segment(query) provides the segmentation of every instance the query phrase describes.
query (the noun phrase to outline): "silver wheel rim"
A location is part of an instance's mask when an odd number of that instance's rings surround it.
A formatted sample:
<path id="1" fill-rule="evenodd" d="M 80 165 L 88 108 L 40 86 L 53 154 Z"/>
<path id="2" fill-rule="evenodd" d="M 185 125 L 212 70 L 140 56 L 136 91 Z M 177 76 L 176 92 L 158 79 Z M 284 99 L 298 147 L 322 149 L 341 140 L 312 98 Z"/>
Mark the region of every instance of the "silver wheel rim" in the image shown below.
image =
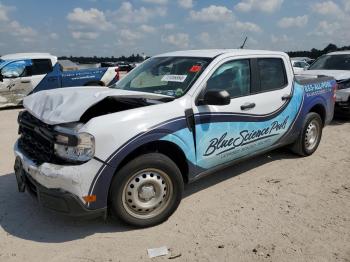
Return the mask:
<path id="1" fill-rule="evenodd" d="M 128 214 L 135 218 L 142 219 L 147 219 L 155 217 L 162 213 L 169 205 L 171 197 L 173 193 L 173 185 L 169 176 L 161 170 L 155 169 L 145 169 L 134 174 L 125 184 L 122 195 L 122 202 L 125 209 Z"/>
<path id="2" fill-rule="evenodd" d="M 315 120 L 312 120 L 309 124 L 306 131 L 305 138 L 305 146 L 307 150 L 312 151 L 317 145 L 319 139 L 320 127 L 319 123 Z"/>

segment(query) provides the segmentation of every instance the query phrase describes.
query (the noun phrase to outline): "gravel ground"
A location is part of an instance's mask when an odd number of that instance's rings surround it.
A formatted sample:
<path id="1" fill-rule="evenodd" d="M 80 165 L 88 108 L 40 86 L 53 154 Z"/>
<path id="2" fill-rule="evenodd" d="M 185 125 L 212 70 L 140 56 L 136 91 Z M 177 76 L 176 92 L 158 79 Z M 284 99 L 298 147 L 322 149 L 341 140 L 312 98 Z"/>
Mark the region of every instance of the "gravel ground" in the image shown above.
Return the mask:
<path id="1" fill-rule="evenodd" d="M 1 128 L 0 133 L 0 261 L 71 261 L 76 262 L 95 261 L 166 261 L 170 256 L 148 259 L 147 248 L 166 246 L 171 249 L 171 256 L 177 256 L 174 261 L 327 261 L 350 261 L 350 121 L 335 121 L 325 129 L 320 147 L 313 156 L 306 158 L 299 158 L 283 149 L 272 152 L 224 170 L 186 187 L 184 199 L 175 213 L 167 222 L 155 227 L 141 230 L 128 227 L 116 221 L 96 219 L 92 220 L 80 220 L 59 216 L 39 208 L 36 202 L 27 194 L 18 194 L 13 173 L 14 158 L 12 148 L 17 136 L 16 116 L 19 110 L 0 111 Z"/>

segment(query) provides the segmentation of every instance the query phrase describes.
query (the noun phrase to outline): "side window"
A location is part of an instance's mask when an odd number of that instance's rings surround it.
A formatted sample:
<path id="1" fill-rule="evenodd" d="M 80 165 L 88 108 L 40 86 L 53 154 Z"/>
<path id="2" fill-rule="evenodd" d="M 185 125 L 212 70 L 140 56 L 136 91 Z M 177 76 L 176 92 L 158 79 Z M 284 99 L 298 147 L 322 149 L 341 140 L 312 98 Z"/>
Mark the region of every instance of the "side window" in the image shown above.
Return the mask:
<path id="1" fill-rule="evenodd" d="M 8 64 L 4 67 L 1 70 L 1 74 L 2 74 L 4 78 L 15 78 L 20 77 L 25 75 L 25 71 L 27 64 L 28 63 L 24 60 L 20 60 L 22 61 L 15 61 Z"/>
<path id="2" fill-rule="evenodd" d="M 286 75 L 286 73 L 284 65 L 283 60 L 279 58 L 262 58 L 258 59 L 258 70 L 260 77 L 260 86 L 261 92 L 270 91 L 284 88 L 288 83 Z"/>
<path id="3" fill-rule="evenodd" d="M 220 66 L 214 73 L 207 82 L 207 90 L 225 90 L 229 92 L 231 98 L 243 96 L 250 94 L 251 77 L 250 62 L 247 58 L 246 60 L 237 60 L 228 62 Z"/>
<path id="4" fill-rule="evenodd" d="M 46 74 L 52 71 L 53 69 L 52 64 L 50 59 L 34 59 L 33 61 L 33 65 L 31 69 L 31 74 L 34 75 L 39 75 Z"/>

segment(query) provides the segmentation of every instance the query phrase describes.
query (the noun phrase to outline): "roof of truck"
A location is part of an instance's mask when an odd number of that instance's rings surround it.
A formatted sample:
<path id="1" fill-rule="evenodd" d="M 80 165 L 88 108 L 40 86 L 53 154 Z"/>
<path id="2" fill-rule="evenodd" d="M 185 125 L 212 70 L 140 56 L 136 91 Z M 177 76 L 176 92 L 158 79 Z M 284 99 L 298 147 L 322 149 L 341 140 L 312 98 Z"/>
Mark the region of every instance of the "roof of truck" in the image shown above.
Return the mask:
<path id="1" fill-rule="evenodd" d="M 236 49 L 205 49 L 201 50 L 188 50 L 171 52 L 158 55 L 156 57 L 176 56 L 189 57 L 204 57 L 213 58 L 220 55 L 226 54 L 230 54 L 234 56 L 247 55 L 262 55 L 260 54 L 267 55 L 286 55 L 286 53 L 275 51 L 258 50 Z"/>
<path id="2" fill-rule="evenodd" d="M 13 53 L 15 54 L 10 54 L 2 56 L 1 55 L 1 59 L 6 60 L 10 60 L 27 59 L 49 59 L 51 60 L 53 65 L 57 62 L 57 57 L 52 55 L 48 53 Z"/>
<path id="3" fill-rule="evenodd" d="M 350 55 L 350 50 L 346 50 L 348 51 L 340 51 L 328 53 L 327 55 Z"/>

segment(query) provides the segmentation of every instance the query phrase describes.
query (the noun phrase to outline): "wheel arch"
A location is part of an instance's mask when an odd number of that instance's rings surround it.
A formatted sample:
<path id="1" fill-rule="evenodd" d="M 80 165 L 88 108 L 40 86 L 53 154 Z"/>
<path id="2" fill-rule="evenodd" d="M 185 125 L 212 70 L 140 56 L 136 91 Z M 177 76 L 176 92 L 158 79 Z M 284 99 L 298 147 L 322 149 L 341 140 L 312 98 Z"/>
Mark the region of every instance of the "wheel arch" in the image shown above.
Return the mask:
<path id="1" fill-rule="evenodd" d="M 323 126 L 325 125 L 326 117 L 326 109 L 324 105 L 320 103 L 317 103 L 317 104 L 311 107 L 309 111 L 309 113 L 311 112 L 316 113 L 321 116 Z"/>
<path id="2" fill-rule="evenodd" d="M 180 170 L 183 177 L 185 183 L 189 182 L 188 181 L 189 166 L 188 165 L 186 156 L 183 150 L 176 144 L 172 142 L 163 140 L 158 140 L 149 142 L 148 142 L 138 147 L 133 150 L 122 159 L 115 172 L 116 173 L 127 163 L 133 159 L 143 154 L 150 153 L 155 153 L 153 152 L 161 153 L 165 155 L 171 159 L 177 165 Z"/>

